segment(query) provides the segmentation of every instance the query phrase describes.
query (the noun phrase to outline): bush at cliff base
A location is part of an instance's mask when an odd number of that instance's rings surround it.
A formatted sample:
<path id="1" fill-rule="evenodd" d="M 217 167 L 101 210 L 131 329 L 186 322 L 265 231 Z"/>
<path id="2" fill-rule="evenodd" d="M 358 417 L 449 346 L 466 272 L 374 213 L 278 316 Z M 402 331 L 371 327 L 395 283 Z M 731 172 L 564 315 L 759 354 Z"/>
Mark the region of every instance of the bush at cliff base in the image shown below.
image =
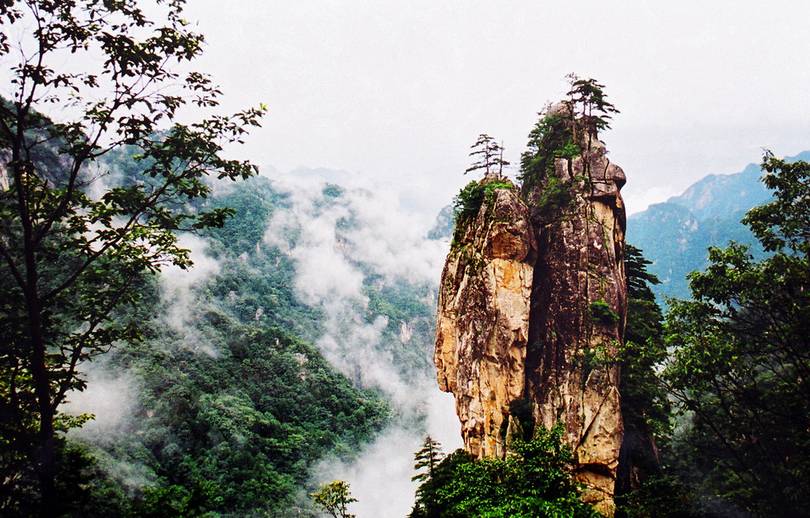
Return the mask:
<path id="1" fill-rule="evenodd" d="M 601 515 L 580 500 L 581 489 L 571 476 L 572 453 L 561 442 L 562 429 L 556 428 L 550 431 L 540 428 L 533 441 L 515 441 L 505 459 L 489 459 L 477 460 L 462 450 L 449 454 L 417 490 L 417 500 L 410 517 L 415 518 L 441 517 L 445 518 L 478 516 L 493 517 L 596 517 Z"/>

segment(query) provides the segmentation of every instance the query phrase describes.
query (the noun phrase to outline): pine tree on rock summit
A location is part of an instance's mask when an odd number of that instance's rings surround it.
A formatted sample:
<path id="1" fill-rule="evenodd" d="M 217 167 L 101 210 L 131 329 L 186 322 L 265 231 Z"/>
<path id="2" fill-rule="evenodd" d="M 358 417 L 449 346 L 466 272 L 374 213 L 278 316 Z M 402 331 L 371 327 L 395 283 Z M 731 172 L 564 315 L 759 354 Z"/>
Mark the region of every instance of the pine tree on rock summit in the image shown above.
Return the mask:
<path id="1" fill-rule="evenodd" d="M 503 153 L 504 149 L 502 145 L 497 143 L 495 139 L 487 134 L 483 133 L 478 136 L 476 141 L 470 148 L 474 150 L 468 155 L 476 160 L 472 165 L 465 170 L 465 174 L 474 171 L 483 169 L 486 177 L 493 176 L 499 178 L 503 176 L 503 167 L 511 164 L 503 159 Z"/>

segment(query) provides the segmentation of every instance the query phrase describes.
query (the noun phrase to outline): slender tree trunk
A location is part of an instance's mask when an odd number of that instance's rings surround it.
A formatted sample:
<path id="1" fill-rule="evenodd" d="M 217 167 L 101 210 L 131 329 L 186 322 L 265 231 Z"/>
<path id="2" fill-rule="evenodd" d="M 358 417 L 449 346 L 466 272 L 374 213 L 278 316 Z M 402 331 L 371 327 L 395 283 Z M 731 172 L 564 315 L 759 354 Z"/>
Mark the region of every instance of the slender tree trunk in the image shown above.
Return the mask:
<path id="1" fill-rule="evenodd" d="M 41 515 L 45 517 L 55 516 L 57 499 L 55 488 L 56 454 L 54 426 L 54 412 L 51 400 L 51 391 L 46 361 L 46 351 L 45 342 L 42 331 L 41 312 L 41 306 L 35 289 L 30 284 L 26 294 L 31 348 L 31 362 L 30 367 L 40 415 L 38 442 L 35 461 L 41 490 Z M 32 277 L 36 279 L 36 271 L 34 266 L 34 276 L 29 275 L 29 284 Z"/>
<path id="2" fill-rule="evenodd" d="M 46 345 L 43 333 L 42 308 L 38 290 L 39 278 L 32 218 L 28 208 L 26 192 L 25 167 L 20 163 L 19 145 L 14 148 L 14 169 L 21 223 L 23 228 L 23 241 L 25 268 L 25 281 L 24 292 L 28 321 L 30 344 L 30 369 L 40 415 L 38 447 L 33 458 L 40 484 L 41 500 L 40 515 L 44 517 L 56 516 L 57 501 L 55 485 L 56 465 L 56 453 L 54 427 L 54 410 L 51 399 L 51 391 L 46 358 Z M 21 135 L 18 142 L 22 141 Z"/>

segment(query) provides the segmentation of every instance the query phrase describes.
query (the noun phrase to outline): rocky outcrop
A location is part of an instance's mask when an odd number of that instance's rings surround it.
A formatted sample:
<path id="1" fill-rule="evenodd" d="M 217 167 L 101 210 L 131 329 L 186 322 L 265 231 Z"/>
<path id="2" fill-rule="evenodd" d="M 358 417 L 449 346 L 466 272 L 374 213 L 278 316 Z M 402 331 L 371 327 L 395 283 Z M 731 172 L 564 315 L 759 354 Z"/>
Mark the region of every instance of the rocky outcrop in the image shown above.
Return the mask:
<path id="1" fill-rule="evenodd" d="M 529 212 L 515 189 L 498 188 L 489 190 L 475 218 L 459 221 L 451 251 L 443 271 L 440 291 L 435 358 L 440 388 L 454 394 L 466 450 L 477 457 L 503 456 L 505 452 L 505 431 L 510 403 L 523 397 L 525 386 L 525 363 L 529 332 L 529 318 L 532 275 L 536 246 L 529 219 Z"/>
<path id="2" fill-rule="evenodd" d="M 604 144 L 594 139 L 578 158 L 554 160 L 554 173 L 539 183 L 534 193 L 537 197 L 555 180 L 570 187 L 571 199 L 562 207 L 534 207 L 532 218 L 537 232 L 539 248 L 533 285 L 530 336 L 531 347 L 527 359 L 527 394 L 532 403 L 535 421 L 549 428 L 559 421 L 563 424 L 567 443 L 574 451 L 577 477 L 587 488 L 584 500 L 594 503 L 599 511 L 609 515 L 613 512 L 613 495 L 622 437 L 622 426 L 619 390 L 619 367 L 615 360 L 622 342 L 626 308 L 626 282 L 623 262 L 625 219 L 623 203 L 619 190 L 625 181 L 623 170 L 607 160 Z"/>
<path id="3" fill-rule="evenodd" d="M 626 281 L 624 269 L 625 212 L 620 190 L 626 181 L 623 170 L 608 160 L 604 144 L 594 136 L 578 140 L 580 153 L 569 158 L 552 158 L 550 170 L 519 195 L 512 189 L 495 190 L 490 200 L 483 203 L 475 218 L 460 223 L 442 276 L 435 357 L 440 387 L 454 394 L 466 449 L 475 456 L 504 456 L 514 405 L 530 406 L 533 426 L 563 425 L 565 440 L 574 452 L 576 476 L 586 487 L 584 498 L 607 516 L 614 514 L 613 496 L 622 435 L 617 354 L 622 343 L 626 311 Z"/>

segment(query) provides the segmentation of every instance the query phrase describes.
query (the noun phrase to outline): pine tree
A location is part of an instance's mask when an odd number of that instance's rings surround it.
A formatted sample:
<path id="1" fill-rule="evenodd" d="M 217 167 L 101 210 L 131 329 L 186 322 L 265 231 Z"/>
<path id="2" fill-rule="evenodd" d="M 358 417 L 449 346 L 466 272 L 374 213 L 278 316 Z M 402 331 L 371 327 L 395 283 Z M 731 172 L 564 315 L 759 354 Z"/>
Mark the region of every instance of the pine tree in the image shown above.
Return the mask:
<path id="1" fill-rule="evenodd" d="M 471 146 L 472 152 L 468 155 L 477 160 L 465 170 L 465 174 L 472 171 L 483 169 L 487 177 L 493 175 L 499 177 L 503 175 L 503 167 L 511 164 L 503 159 L 503 155 L 504 147 L 496 142 L 494 138 L 482 132 L 478 137 L 477 141 Z"/>
<path id="2" fill-rule="evenodd" d="M 567 94 L 569 107 L 573 118 L 576 124 L 581 126 L 587 134 L 589 146 L 592 139 L 599 131 L 610 128 L 610 121 L 613 115 L 620 112 L 612 103 L 607 101 L 607 96 L 604 92 L 604 85 L 592 78 L 582 79 L 574 74 L 569 74 L 570 88 Z"/>
<path id="3" fill-rule="evenodd" d="M 625 250 L 625 263 L 628 287 L 628 306 L 625 345 L 622 351 L 622 375 L 620 383 L 622 417 L 624 425 L 624 438 L 620 454 L 616 491 L 621 503 L 627 505 L 636 495 L 627 496 L 650 478 L 659 474 L 660 460 L 657 441 L 669 432 L 670 404 L 665 391 L 657 377 L 657 367 L 665 360 L 667 352 L 663 337 L 662 314 L 650 286 L 660 284 L 660 280 L 646 269 L 652 263 L 644 257 L 641 250 L 627 243 Z M 625 516 L 629 509 L 620 509 L 618 515 Z"/>
<path id="4" fill-rule="evenodd" d="M 416 461 L 414 467 L 417 473 L 411 480 L 422 483 L 432 478 L 438 465 L 444 457 L 442 452 L 440 443 L 434 440 L 428 435 L 424 440 L 422 448 L 416 453 L 414 457 Z"/>

